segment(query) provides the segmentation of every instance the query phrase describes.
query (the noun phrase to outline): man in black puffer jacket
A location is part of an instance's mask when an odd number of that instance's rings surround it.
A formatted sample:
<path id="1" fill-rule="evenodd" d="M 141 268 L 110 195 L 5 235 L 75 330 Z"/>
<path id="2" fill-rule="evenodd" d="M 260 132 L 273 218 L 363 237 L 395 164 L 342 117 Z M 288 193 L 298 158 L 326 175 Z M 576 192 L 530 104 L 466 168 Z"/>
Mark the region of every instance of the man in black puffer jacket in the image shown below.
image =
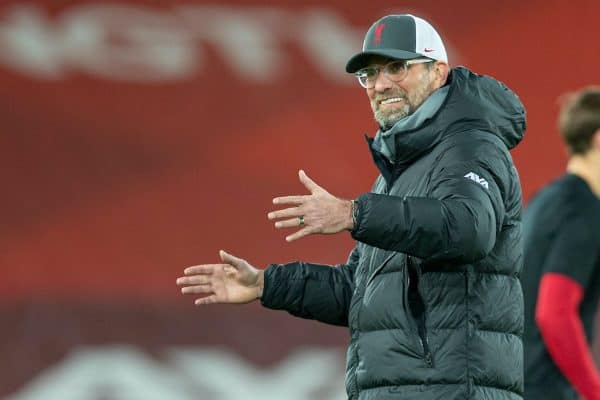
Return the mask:
<path id="1" fill-rule="evenodd" d="M 379 20 L 368 30 L 362 51 L 348 62 L 347 71 L 355 74 L 367 93 L 380 128 L 374 139 L 368 139 L 373 158 L 381 173 L 370 192 L 350 201 L 334 197 L 300 171 L 300 179 L 312 194 L 277 198 L 274 203 L 291 207 L 270 213 L 278 228 L 297 227 L 301 229 L 286 238 L 293 241 L 311 233 L 331 234 L 349 230 L 357 243 L 346 263 L 334 267 L 300 262 L 271 266 L 259 271 L 243 260 L 221 251 L 222 264 L 191 266 L 178 281 L 184 293 L 207 295 L 195 301 L 199 304 L 249 302 L 259 298 L 265 307 L 288 310 L 293 315 L 349 327 L 352 336 L 347 356 L 346 387 L 350 400 L 482 399 L 513 400 L 522 399 L 523 385 L 522 339 L 523 321 L 522 289 L 518 278 L 522 261 L 521 218 L 521 189 L 509 151 L 521 141 L 525 127 L 525 110 L 516 95 L 500 82 L 459 67 L 449 70 L 443 43 L 434 28 L 422 19 L 411 15 L 390 15 Z"/>

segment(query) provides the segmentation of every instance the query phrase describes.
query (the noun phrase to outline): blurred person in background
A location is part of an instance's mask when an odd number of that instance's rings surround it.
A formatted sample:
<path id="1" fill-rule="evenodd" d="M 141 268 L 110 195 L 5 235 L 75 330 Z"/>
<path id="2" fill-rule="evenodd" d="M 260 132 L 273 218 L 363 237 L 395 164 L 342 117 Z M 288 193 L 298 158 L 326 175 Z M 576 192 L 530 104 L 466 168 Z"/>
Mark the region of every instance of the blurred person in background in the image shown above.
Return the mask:
<path id="1" fill-rule="evenodd" d="M 600 400 L 600 374 L 594 364 L 589 343 L 592 339 L 594 316 L 600 295 L 600 87 L 589 87 L 569 97 L 563 106 L 559 118 L 559 128 L 569 153 L 566 174 L 549 184 L 534 196 L 527 208 L 523 219 L 524 229 L 525 259 L 523 277 L 525 303 L 526 329 L 524 335 L 526 399 L 562 400 L 578 398 L 577 393 L 587 400 Z"/>
<path id="2" fill-rule="evenodd" d="M 276 227 L 299 229 L 286 238 L 289 242 L 313 234 L 333 234 L 348 231 L 357 242 L 346 263 L 332 267 L 313 263 L 272 264 L 262 271 L 247 262 L 221 250 L 221 263 L 190 266 L 177 281 L 185 294 L 200 295 L 195 304 L 246 303 L 259 299 L 266 308 L 286 310 L 296 316 L 349 327 L 351 339 L 347 354 L 346 388 L 349 399 L 446 399 L 521 399 L 523 388 L 522 340 L 523 318 L 522 289 L 518 278 L 522 260 L 520 183 L 509 152 L 523 139 L 526 112 L 517 96 L 502 83 L 462 67 L 450 69 L 444 45 L 437 32 L 426 20 L 410 15 L 388 15 L 372 24 L 365 37 L 362 51 L 349 59 L 345 70 L 356 75 L 370 102 L 379 130 L 367 143 L 380 174 L 371 191 L 351 200 L 336 198 L 300 171 L 298 177 L 311 194 L 274 198 L 273 203 L 283 208 L 268 214 Z"/>

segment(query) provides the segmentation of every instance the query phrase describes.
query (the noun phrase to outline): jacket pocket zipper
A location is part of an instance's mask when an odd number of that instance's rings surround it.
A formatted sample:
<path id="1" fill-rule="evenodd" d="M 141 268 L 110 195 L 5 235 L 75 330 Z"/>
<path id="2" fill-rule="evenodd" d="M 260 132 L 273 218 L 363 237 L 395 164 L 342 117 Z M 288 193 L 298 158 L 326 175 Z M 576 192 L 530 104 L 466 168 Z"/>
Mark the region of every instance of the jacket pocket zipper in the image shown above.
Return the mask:
<path id="1" fill-rule="evenodd" d="M 417 323 L 417 329 L 420 341 L 423 351 L 424 361 L 429 368 L 433 367 L 433 357 L 429 343 L 427 332 L 426 323 L 427 311 L 425 303 L 419 289 L 422 274 L 421 271 L 420 266 L 416 266 L 415 270 L 417 277 L 415 284 L 417 293 L 419 298 L 422 303 L 423 307 L 422 315 L 418 318 Z M 410 280 L 410 273 L 407 269 L 407 290 L 409 290 Z M 410 255 L 407 258 L 407 268 L 410 268 Z"/>
<path id="2" fill-rule="evenodd" d="M 424 353 L 424 360 L 427 366 L 431 368 L 432 366 L 433 368 L 433 357 L 431 352 L 430 349 L 427 337 L 425 332 L 425 336 L 420 338 Z"/>

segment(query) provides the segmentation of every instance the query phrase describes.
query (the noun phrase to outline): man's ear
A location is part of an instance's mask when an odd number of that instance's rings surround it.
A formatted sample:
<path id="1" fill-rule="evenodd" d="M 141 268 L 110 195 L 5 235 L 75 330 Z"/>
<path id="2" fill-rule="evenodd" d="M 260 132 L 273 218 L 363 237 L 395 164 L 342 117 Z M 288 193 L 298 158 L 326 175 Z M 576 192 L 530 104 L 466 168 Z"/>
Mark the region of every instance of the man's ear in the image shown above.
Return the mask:
<path id="1" fill-rule="evenodd" d="M 433 68 L 440 87 L 446 84 L 448 78 L 449 72 L 450 69 L 448 64 L 444 62 L 440 61 L 436 61 Z"/>

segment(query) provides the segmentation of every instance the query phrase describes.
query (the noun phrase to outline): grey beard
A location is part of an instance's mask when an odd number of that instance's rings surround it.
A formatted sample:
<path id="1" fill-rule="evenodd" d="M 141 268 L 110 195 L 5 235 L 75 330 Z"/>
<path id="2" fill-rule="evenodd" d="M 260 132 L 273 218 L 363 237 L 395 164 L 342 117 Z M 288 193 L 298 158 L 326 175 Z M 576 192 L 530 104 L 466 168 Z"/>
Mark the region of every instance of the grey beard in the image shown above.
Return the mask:
<path id="1" fill-rule="evenodd" d="M 402 109 L 395 112 L 391 114 L 385 114 L 379 110 L 374 112 L 374 116 L 381 129 L 385 131 L 391 129 L 397 122 L 406 117 L 412 114 L 410 104 L 405 104 Z"/>
<path id="2" fill-rule="evenodd" d="M 425 75 L 423 79 L 422 84 L 411 97 L 407 92 L 401 91 L 396 92 L 398 97 L 403 97 L 405 100 L 405 104 L 401 109 L 390 114 L 387 114 L 378 109 L 379 110 L 374 111 L 374 115 L 375 119 L 383 131 L 384 130 L 388 130 L 394 126 L 400 120 L 409 116 L 414 113 L 417 109 L 435 89 L 433 87 L 428 75 Z M 396 93 L 389 92 L 388 96 L 391 96 Z M 380 99 L 376 99 L 377 102 Z"/>

